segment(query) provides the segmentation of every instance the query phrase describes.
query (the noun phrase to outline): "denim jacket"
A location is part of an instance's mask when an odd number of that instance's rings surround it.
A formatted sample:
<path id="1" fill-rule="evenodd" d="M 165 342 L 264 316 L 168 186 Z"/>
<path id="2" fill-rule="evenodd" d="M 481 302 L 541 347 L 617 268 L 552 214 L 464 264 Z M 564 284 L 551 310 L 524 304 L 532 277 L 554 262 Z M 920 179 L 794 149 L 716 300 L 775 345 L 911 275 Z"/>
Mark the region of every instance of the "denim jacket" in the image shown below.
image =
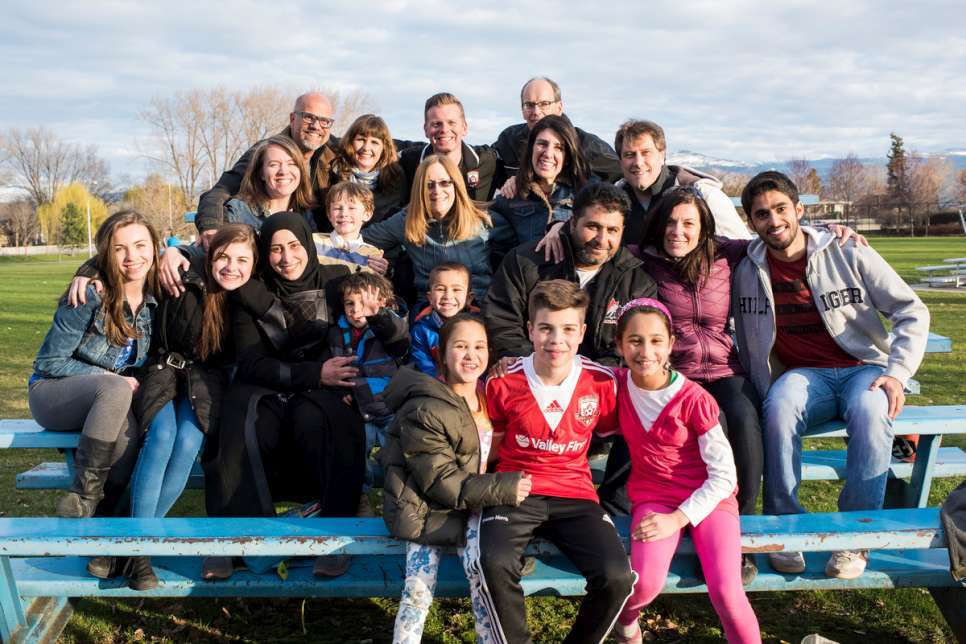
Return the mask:
<path id="1" fill-rule="evenodd" d="M 254 208 L 249 203 L 237 198 L 233 198 L 224 205 L 225 223 L 237 223 L 248 224 L 258 231 L 264 222 L 272 213 L 267 212 L 259 208 Z M 316 229 L 316 223 L 310 211 L 302 213 L 310 227 L 314 232 Z"/>
<path id="2" fill-rule="evenodd" d="M 104 320 L 106 312 L 101 307 L 102 300 L 92 285 L 87 289 L 87 303 L 76 308 L 69 307 L 65 299 L 61 301 L 54 315 L 52 324 L 37 354 L 34 364 L 34 373 L 43 378 L 58 378 L 76 375 L 95 374 L 118 371 L 115 366 L 125 347 L 111 344 L 104 334 Z M 153 295 L 145 292 L 143 305 L 140 309 L 134 322 L 138 333 L 136 358 L 130 366 L 139 367 L 145 362 L 150 346 L 153 316 L 157 303 Z M 125 312 L 128 321 L 132 320 L 131 310 L 127 306 Z"/>

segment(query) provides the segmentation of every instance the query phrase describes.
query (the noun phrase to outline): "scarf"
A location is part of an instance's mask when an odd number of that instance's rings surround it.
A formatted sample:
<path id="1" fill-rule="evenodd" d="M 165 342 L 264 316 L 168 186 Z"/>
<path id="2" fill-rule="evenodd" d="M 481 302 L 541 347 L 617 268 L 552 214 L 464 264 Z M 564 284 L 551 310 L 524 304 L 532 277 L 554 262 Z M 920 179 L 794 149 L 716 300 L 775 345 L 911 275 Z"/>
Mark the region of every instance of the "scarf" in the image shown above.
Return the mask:
<path id="1" fill-rule="evenodd" d="M 379 169 L 374 170 L 371 172 L 364 172 L 356 168 L 352 168 L 350 180 L 355 183 L 367 186 L 371 191 L 375 191 L 380 173 Z"/>

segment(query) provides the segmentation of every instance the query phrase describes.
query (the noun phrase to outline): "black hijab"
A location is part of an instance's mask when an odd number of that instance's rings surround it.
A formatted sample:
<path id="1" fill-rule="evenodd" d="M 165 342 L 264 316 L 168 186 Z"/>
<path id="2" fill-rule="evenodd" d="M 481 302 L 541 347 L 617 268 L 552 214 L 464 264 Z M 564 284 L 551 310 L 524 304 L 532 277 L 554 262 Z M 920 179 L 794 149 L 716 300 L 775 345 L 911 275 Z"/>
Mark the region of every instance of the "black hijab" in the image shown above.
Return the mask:
<path id="1" fill-rule="evenodd" d="M 331 276 L 322 274 L 311 232 L 304 215 L 293 212 L 284 212 L 271 215 L 266 219 L 259 232 L 259 254 L 265 261 L 262 271 L 262 279 L 271 291 L 282 297 L 305 291 L 322 289 Z M 272 268 L 268 261 L 273 235 L 280 230 L 289 230 L 306 250 L 307 260 L 304 271 L 298 279 L 292 280 L 285 279 Z"/>

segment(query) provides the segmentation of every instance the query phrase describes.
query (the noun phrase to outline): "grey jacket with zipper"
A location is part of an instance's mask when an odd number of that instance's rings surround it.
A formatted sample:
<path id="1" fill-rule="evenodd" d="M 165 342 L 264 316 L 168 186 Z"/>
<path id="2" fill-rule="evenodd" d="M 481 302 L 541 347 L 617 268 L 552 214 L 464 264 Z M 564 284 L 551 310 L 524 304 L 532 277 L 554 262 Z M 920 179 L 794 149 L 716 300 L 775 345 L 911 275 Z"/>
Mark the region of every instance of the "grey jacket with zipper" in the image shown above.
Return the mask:
<path id="1" fill-rule="evenodd" d="M 864 363 L 884 367 L 884 374 L 895 378 L 904 386 L 921 364 L 927 342 L 930 316 L 927 308 L 913 291 L 881 256 L 870 247 L 857 246 L 851 241 L 841 248 L 832 232 L 803 226 L 807 239 L 806 279 L 822 321 L 833 339 L 847 353 Z M 765 397 L 771 384 L 785 370 L 773 353 L 776 331 L 773 297 L 765 244 L 757 238 L 749 245 L 747 257 L 736 268 L 732 288 L 732 311 L 735 321 L 739 357 L 761 396 Z M 892 334 L 886 330 L 880 318 L 880 313 L 892 322 Z"/>

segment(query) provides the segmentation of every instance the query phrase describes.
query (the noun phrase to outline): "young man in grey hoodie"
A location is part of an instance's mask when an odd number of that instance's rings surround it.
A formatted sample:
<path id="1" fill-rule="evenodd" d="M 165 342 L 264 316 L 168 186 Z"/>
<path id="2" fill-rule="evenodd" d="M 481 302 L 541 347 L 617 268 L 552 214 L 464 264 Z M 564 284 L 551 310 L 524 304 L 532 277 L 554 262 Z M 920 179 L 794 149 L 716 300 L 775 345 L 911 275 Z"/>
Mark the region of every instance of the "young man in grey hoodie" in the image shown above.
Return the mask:
<path id="1" fill-rule="evenodd" d="M 764 401 L 764 514 L 791 514 L 805 511 L 796 498 L 801 478 L 801 443 L 808 427 L 842 416 L 849 436 L 845 484 L 838 501 L 840 511 L 879 509 L 883 503 L 893 440 L 892 422 L 904 406 L 904 386 L 922 362 L 929 328 L 929 310 L 895 271 L 873 249 L 849 243 L 841 247 L 830 232 L 800 225 L 804 210 L 793 182 L 780 172 L 769 171 L 756 175 L 742 192 L 742 206 L 757 236 L 733 276 L 732 305 L 741 360 Z M 861 575 L 867 563 L 866 551 L 834 552 L 826 566 L 828 576 L 850 579 Z M 802 573 L 806 567 L 801 553 L 781 552 L 769 554 L 772 567 L 783 573 Z M 879 313 L 892 322 L 892 335 L 883 327 Z"/>

